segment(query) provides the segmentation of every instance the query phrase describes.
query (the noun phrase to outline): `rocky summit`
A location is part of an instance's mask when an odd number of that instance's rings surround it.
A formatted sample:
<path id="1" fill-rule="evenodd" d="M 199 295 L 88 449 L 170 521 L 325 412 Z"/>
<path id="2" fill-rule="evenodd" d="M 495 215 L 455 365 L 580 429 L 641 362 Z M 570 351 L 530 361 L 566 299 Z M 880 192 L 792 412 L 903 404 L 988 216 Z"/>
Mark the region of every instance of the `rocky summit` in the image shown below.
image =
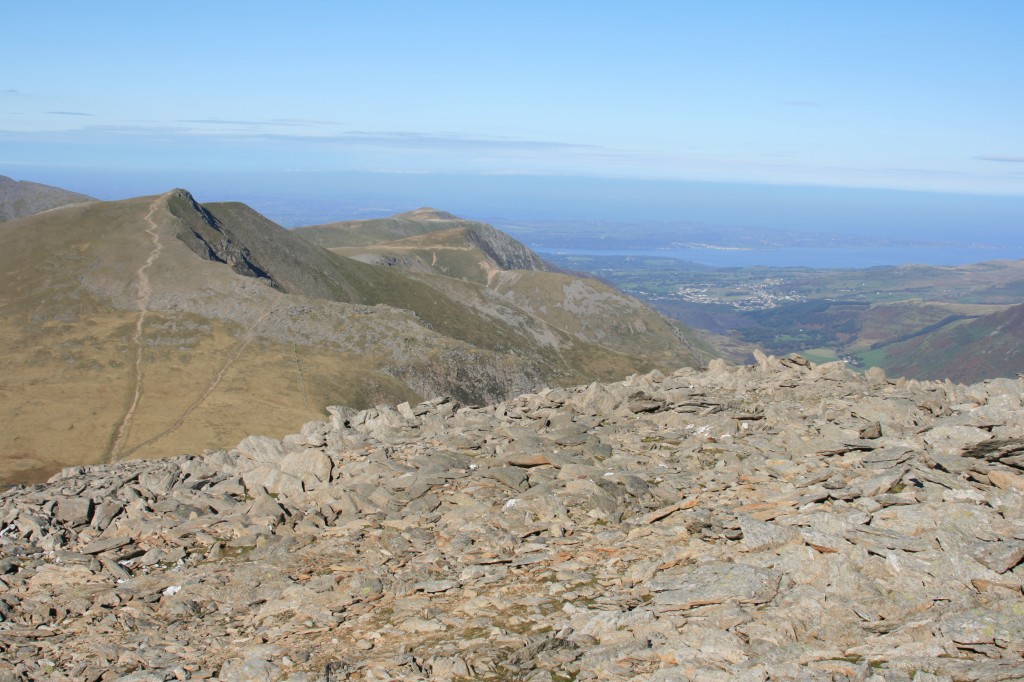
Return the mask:
<path id="1" fill-rule="evenodd" d="M 532 680 L 857 680 L 872 681 L 1024 680 L 1024 380 L 998 379 L 971 386 L 887 379 L 878 369 L 856 375 L 842 365 L 759 355 L 757 365 L 634 375 L 623 382 L 546 390 L 480 408 L 445 399 L 358 411 L 338 407 L 284 439 L 248 436 L 233 449 L 158 461 L 133 461 L 66 469 L 44 484 L 12 488 L 0 497 L 0 680 Z"/>

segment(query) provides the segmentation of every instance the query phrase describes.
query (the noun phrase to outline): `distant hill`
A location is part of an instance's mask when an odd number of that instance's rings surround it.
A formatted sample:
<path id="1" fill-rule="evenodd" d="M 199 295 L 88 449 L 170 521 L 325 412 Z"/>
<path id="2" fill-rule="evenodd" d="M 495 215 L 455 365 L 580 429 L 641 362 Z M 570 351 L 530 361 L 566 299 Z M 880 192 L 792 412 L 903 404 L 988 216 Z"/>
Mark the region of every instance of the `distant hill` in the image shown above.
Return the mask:
<path id="1" fill-rule="evenodd" d="M 643 370 L 701 364 L 709 352 L 645 307 L 623 295 L 562 275 L 553 299 L 513 283 L 523 271 L 501 271 L 499 262 L 533 261 L 526 248 L 481 228 L 483 246 L 464 247 L 498 271 L 490 288 L 472 278 L 449 277 L 436 267 L 419 271 L 361 261 L 320 248 L 239 203 L 199 204 L 187 191 L 177 190 L 158 196 L 69 206 L 0 224 L 0 341 L 5 349 L 0 368 L 0 481 L 40 480 L 62 466 L 138 457 L 161 457 L 234 442 L 248 433 L 280 434 L 336 403 L 357 408 L 450 395 L 465 403 L 478 404 L 549 385 L 618 378 Z M 443 219 L 396 218 L 411 226 L 445 224 Z M 562 317 L 575 309 L 585 321 L 575 326 Z"/>
<path id="2" fill-rule="evenodd" d="M 923 379 L 949 379 L 955 382 L 995 377 L 1012 377 L 1024 371 L 1024 304 L 975 318 L 955 321 L 929 332 L 917 335 L 904 341 L 887 345 L 877 352 L 876 362 L 892 374 Z"/>
<path id="3" fill-rule="evenodd" d="M 96 201 L 94 198 L 85 195 L 38 183 L 14 180 L 5 176 L 0 176 L 0 222 L 7 221 L 31 215 L 62 206 L 78 203 Z"/>
<path id="4" fill-rule="evenodd" d="M 638 300 L 596 279 L 551 271 L 545 262 L 525 245 L 488 224 L 464 220 L 428 207 L 387 218 L 336 223 L 292 230 L 297 234 L 342 256 L 404 270 L 412 279 L 437 275 L 483 285 L 517 307 L 581 341 L 593 342 L 613 351 L 630 354 L 640 351 L 666 366 L 689 362 L 693 355 L 708 350 L 692 331 L 664 317 Z"/>
<path id="5" fill-rule="evenodd" d="M 387 218 L 333 223 L 325 225 L 296 228 L 294 232 L 313 244 L 358 257 L 368 251 L 358 251 L 358 247 L 372 246 L 368 253 L 385 253 L 398 257 L 412 256 L 422 258 L 426 256 L 432 267 L 436 267 L 435 255 L 447 262 L 440 268 L 455 267 L 452 276 L 463 277 L 468 273 L 458 265 L 458 251 L 471 247 L 481 251 L 493 265 L 501 269 L 532 270 L 548 270 L 542 259 L 524 245 L 508 235 L 485 223 L 463 220 L 449 213 L 430 208 L 421 208 Z M 342 252 L 337 249 L 353 249 Z"/>

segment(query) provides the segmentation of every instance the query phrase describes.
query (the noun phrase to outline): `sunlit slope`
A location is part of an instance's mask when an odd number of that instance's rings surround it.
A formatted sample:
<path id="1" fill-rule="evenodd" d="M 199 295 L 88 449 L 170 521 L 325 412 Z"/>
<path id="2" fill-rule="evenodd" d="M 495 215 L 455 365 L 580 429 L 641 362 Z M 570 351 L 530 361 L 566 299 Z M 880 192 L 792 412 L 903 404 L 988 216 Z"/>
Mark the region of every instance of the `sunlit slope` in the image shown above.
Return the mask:
<path id="1" fill-rule="evenodd" d="M 490 283 L 491 288 L 518 306 L 529 310 L 553 326 L 580 340 L 598 344 L 602 347 L 625 353 L 640 352 L 661 365 L 694 365 L 713 356 L 713 351 L 699 335 L 680 324 L 672 322 L 641 302 L 597 280 L 553 272 L 523 271 L 505 271 L 497 274 Z"/>
<path id="2" fill-rule="evenodd" d="M 0 481 L 37 480 L 62 466 L 138 456 L 157 457 L 232 445 L 249 433 L 281 434 L 310 419 L 322 417 L 325 405 L 342 404 L 358 408 L 445 395 L 478 404 L 549 384 L 615 378 L 661 365 L 659 352 L 648 355 L 642 346 L 631 352 L 580 337 L 534 313 L 509 296 L 473 281 L 359 262 L 318 248 L 241 204 L 199 205 L 187 192 L 176 190 L 160 196 L 71 206 L 0 225 L 0 338 L 6 346 L 0 377 Z"/>
<path id="3" fill-rule="evenodd" d="M 0 222 L 16 219 L 70 204 L 96 201 L 92 197 L 43 184 L 16 180 L 0 175 Z"/>
<path id="4" fill-rule="evenodd" d="M 320 415 L 326 404 L 364 405 L 415 397 L 438 386 L 444 366 L 474 360 L 481 351 L 428 330 L 410 313 L 385 307 L 373 308 L 285 294 L 216 262 L 200 259 L 175 237 L 181 225 L 168 208 L 174 195 L 64 209 L 0 226 L 0 332 L 5 348 L 0 396 L 0 480 L 12 480 L 67 464 L 99 461 L 111 456 L 162 456 L 227 444 L 253 432 L 279 433 Z M 149 291 L 143 316 L 139 274 L 159 245 L 159 252 L 145 270 Z M 485 358 L 479 363 L 505 365 L 505 358 Z M 145 219 L 153 207 L 151 235 Z M 401 378 L 388 373 L 391 368 L 403 369 Z"/>
<path id="5" fill-rule="evenodd" d="M 980 378 L 1011 377 L 1024 372 L 1024 305 L 1016 305 L 1001 311 L 970 319 L 957 320 L 932 331 L 920 334 L 906 340 L 882 346 L 872 351 L 871 359 L 894 375 L 926 379 L 949 379 L 955 382 L 976 381 Z"/>
<path id="6" fill-rule="evenodd" d="M 425 208 L 385 218 L 364 220 L 342 221 L 320 225 L 295 228 L 294 232 L 301 235 L 308 241 L 324 248 L 351 247 L 384 243 L 431 232 L 460 227 L 466 223 L 452 214 Z"/>
<path id="7" fill-rule="evenodd" d="M 421 209 L 391 218 L 350 222 L 293 230 L 304 237 L 329 247 L 334 253 L 407 271 L 410 277 L 428 282 L 430 274 L 481 284 L 511 304 L 575 339 L 610 351 L 644 357 L 661 366 L 697 365 L 714 353 L 698 334 L 676 323 L 671 322 L 641 302 L 597 280 L 550 271 L 538 256 L 518 241 L 488 225 L 464 220 L 430 209 Z"/>
<path id="8" fill-rule="evenodd" d="M 451 277 L 486 283 L 496 270 L 548 270 L 542 259 L 524 245 L 508 235 L 485 223 L 464 220 L 434 209 L 424 208 L 383 219 L 341 222 L 318 226 L 296 228 L 294 232 L 310 242 L 338 253 L 369 262 L 400 266 L 405 269 L 435 272 Z"/>

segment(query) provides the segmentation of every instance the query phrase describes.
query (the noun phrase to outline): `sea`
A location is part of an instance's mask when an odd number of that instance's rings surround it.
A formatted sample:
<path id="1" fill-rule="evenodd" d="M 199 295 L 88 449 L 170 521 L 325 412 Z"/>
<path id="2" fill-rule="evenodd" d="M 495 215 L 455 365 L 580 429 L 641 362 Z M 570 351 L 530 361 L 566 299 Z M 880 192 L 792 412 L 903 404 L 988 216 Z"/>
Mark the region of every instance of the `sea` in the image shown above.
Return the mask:
<path id="1" fill-rule="evenodd" d="M 967 245 L 948 244 L 938 245 L 897 245 L 887 244 L 882 246 L 846 247 L 784 247 L 760 249 L 674 248 L 626 249 L 611 250 L 558 248 L 538 251 L 541 256 L 622 256 L 671 258 L 715 268 L 749 267 L 851 269 L 917 264 L 937 266 L 955 266 L 999 259 L 1024 259 L 1024 245 L 974 247 Z"/>

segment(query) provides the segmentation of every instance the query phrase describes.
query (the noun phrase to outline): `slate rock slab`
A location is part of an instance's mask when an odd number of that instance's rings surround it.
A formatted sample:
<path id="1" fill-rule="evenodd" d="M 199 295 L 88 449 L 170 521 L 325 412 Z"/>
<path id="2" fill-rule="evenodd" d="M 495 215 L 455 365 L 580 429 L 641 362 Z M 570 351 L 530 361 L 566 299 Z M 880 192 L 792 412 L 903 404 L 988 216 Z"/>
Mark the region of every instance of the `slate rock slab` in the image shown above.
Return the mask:
<path id="1" fill-rule="evenodd" d="M 698 606 L 731 602 L 746 604 L 761 604 L 772 600 L 778 593 L 781 576 L 779 572 L 745 564 L 721 562 L 712 562 L 696 565 L 678 574 L 660 574 L 651 581 L 648 587 L 654 594 L 653 602 L 666 610 L 684 610 Z"/>

